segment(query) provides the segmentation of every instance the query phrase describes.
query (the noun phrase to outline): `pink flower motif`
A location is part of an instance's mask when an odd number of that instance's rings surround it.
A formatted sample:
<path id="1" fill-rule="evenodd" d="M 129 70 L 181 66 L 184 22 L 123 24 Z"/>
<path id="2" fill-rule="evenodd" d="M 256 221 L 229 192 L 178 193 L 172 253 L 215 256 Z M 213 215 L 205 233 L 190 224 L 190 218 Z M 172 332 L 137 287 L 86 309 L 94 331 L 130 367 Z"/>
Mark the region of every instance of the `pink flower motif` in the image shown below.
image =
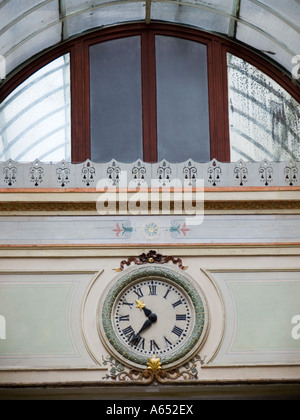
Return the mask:
<path id="1" fill-rule="evenodd" d="M 114 232 L 116 232 L 116 236 L 119 237 L 120 232 L 122 232 L 122 230 L 117 222 L 117 226 L 116 229 L 113 229 Z"/>
<path id="2" fill-rule="evenodd" d="M 186 228 L 186 223 L 184 223 L 182 227 L 179 229 L 183 234 L 185 237 L 186 235 L 186 233 L 191 230 L 188 228 Z"/>

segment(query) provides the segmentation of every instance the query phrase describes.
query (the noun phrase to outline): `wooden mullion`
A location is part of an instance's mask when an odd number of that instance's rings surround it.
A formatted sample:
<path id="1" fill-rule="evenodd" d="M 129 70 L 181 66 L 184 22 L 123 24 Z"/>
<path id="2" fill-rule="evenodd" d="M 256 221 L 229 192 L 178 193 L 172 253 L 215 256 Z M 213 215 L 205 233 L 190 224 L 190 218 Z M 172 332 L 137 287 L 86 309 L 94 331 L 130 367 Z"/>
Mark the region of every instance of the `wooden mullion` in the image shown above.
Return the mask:
<path id="1" fill-rule="evenodd" d="M 214 158 L 221 162 L 230 162 L 230 156 L 229 123 L 228 90 L 227 71 L 226 50 L 221 42 L 213 40 L 208 46 L 208 66 L 209 88 L 210 129 L 211 149 L 211 159 Z"/>
<path id="2" fill-rule="evenodd" d="M 157 162 L 157 115 L 156 92 L 156 73 L 155 50 L 155 41 L 154 32 L 146 30 L 141 33 L 142 67 L 142 95 L 143 117 L 143 160 L 146 162 Z"/>
<path id="3" fill-rule="evenodd" d="M 90 146 L 90 98 L 89 75 L 89 63 L 88 46 L 82 39 L 76 42 L 73 52 L 71 55 L 71 112 L 72 128 L 71 132 L 72 138 L 72 162 L 77 163 L 82 162 L 91 157 Z"/>

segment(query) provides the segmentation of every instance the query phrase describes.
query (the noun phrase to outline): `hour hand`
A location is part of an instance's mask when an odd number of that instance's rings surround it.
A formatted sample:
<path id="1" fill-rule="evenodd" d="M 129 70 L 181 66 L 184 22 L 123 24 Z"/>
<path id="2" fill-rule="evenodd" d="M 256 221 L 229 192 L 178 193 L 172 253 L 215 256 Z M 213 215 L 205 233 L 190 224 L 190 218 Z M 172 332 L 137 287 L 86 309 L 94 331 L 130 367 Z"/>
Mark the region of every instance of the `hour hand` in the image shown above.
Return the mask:
<path id="1" fill-rule="evenodd" d="M 136 307 L 143 311 L 147 318 L 151 320 L 151 322 L 154 322 L 158 319 L 157 318 L 156 314 L 152 313 L 152 311 L 146 307 L 146 306 L 143 301 L 140 301 L 136 300 L 137 305 Z"/>
<path id="2" fill-rule="evenodd" d="M 149 318 L 150 314 L 151 316 L 152 311 L 149 309 L 145 307 L 143 307 L 143 310 L 146 316 Z"/>

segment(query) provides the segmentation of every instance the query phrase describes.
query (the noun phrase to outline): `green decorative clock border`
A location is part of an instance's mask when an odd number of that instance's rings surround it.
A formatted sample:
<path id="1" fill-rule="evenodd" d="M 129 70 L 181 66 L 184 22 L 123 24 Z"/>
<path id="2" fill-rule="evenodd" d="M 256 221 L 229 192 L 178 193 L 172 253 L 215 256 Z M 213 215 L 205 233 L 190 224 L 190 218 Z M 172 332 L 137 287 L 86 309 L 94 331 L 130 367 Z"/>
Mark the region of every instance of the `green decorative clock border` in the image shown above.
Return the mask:
<path id="1" fill-rule="evenodd" d="M 121 291 L 135 281 L 140 281 L 149 277 L 164 278 L 180 286 L 187 294 L 193 303 L 195 314 L 195 324 L 191 336 L 187 342 L 175 355 L 162 357 L 161 361 L 164 366 L 169 365 L 184 357 L 187 354 L 197 345 L 204 330 L 207 314 L 204 306 L 203 299 L 193 285 L 181 273 L 177 273 L 174 269 L 170 269 L 165 267 L 150 266 L 135 268 L 135 269 L 122 275 L 114 286 L 108 292 L 103 304 L 102 311 L 102 326 L 108 341 L 119 354 L 128 360 L 136 364 L 143 366 L 147 366 L 148 357 L 134 355 L 128 351 L 128 348 L 120 342 L 115 333 L 113 327 L 111 317 L 112 310 L 117 298 Z"/>

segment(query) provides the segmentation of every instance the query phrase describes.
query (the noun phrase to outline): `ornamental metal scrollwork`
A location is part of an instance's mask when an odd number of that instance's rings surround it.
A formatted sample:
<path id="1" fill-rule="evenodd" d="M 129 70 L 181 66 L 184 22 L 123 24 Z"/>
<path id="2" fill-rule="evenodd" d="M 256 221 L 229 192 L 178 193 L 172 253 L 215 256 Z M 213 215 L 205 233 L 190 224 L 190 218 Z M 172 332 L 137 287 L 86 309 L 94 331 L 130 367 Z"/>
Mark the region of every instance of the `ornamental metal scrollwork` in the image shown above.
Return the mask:
<path id="1" fill-rule="evenodd" d="M 65 187 L 70 181 L 70 170 L 65 161 L 62 161 L 60 165 L 57 169 L 56 171 L 57 177 L 58 182 L 60 183 L 61 187 Z"/>
<path id="2" fill-rule="evenodd" d="M 105 366 L 110 365 L 110 371 L 102 378 L 106 380 L 119 381 L 123 382 L 128 380 L 146 385 L 148 385 L 155 381 L 161 384 L 176 381 L 192 382 L 198 379 L 198 367 L 204 365 L 206 356 L 202 357 L 199 355 L 194 356 L 190 361 L 186 363 L 181 367 L 165 370 L 161 362 L 161 360 L 154 355 L 153 357 L 148 359 L 147 366 L 144 370 L 140 369 L 128 369 L 121 363 L 110 356 L 105 359 L 103 357 L 103 365 Z"/>
<path id="3" fill-rule="evenodd" d="M 17 167 L 16 167 L 11 159 L 9 159 L 6 165 L 3 170 L 4 178 L 4 182 L 8 184 L 8 186 L 12 186 L 16 181 Z"/>
<path id="4" fill-rule="evenodd" d="M 269 161 L 265 159 L 261 164 L 259 170 L 260 177 L 260 181 L 263 182 L 267 187 L 272 181 L 273 183 L 273 169 Z"/>
<path id="5" fill-rule="evenodd" d="M 184 180 L 189 181 L 189 185 L 192 185 L 196 180 L 197 170 L 196 166 L 193 165 L 191 160 L 190 159 L 188 163 L 183 169 Z"/>
<path id="6" fill-rule="evenodd" d="M 215 186 L 220 182 L 221 178 L 222 171 L 221 167 L 215 159 L 214 159 L 208 169 L 208 175 L 209 173 L 208 182 L 210 183 L 214 186 Z"/>
<path id="7" fill-rule="evenodd" d="M 285 180 L 289 185 L 290 186 L 294 186 L 295 182 L 296 184 L 297 182 L 298 169 L 296 165 L 293 161 L 290 161 L 289 165 L 285 166 L 284 172 L 285 176 Z"/>
<path id="8" fill-rule="evenodd" d="M 29 174 L 30 172 L 30 180 L 36 187 L 41 183 L 43 182 L 43 178 L 44 170 L 40 164 L 39 160 L 37 160 L 33 163 L 35 164 L 30 168 Z"/>
<path id="9" fill-rule="evenodd" d="M 141 159 L 129 164 L 121 163 L 115 160 L 105 163 L 99 163 L 88 160 L 79 164 L 74 164 L 66 161 L 45 163 L 37 159 L 30 163 L 16 162 L 10 158 L 4 162 L 0 162 L 1 169 L 0 188 L 7 188 L 17 184 L 18 188 L 30 188 L 44 184 L 49 188 L 63 188 L 67 186 L 78 188 L 84 186 L 88 188 L 95 186 L 96 182 L 102 180 L 108 183 L 111 187 L 122 188 L 160 187 L 164 188 L 176 187 L 188 186 L 192 187 L 197 186 L 197 182 L 203 178 L 204 187 L 233 187 L 237 186 L 242 187 L 246 185 L 250 187 L 267 186 L 283 187 L 299 185 L 299 163 L 292 158 L 284 162 L 271 162 L 266 159 L 261 162 L 245 162 L 241 159 L 236 162 L 219 162 L 215 159 L 208 163 L 195 162 L 191 159 L 181 163 L 170 163 L 164 159 L 161 163 L 145 163 Z"/>
<path id="10" fill-rule="evenodd" d="M 168 183 L 170 182 L 170 178 L 172 171 L 171 167 L 166 164 L 168 163 L 164 160 L 161 166 L 160 165 L 157 171 L 158 178 L 162 185 L 165 186 L 167 182 Z"/>
<path id="11" fill-rule="evenodd" d="M 239 160 L 241 161 L 238 161 L 234 169 L 234 172 L 236 179 L 240 186 L 243 186 L 247 181 L 248 170 L 245 163 L 244 164 L 243 160 Z"/>
<path id="12" fill-rule="evenodd" d="M 121 170 L 119 166 L 118 167 L 115 161 L 113 161 L 111 166 L 107 168 L 107 172 L 108 178 L 112 183 L 113 186 L 117 186 L 118 185 L 120 180 L 120 176 Z"/>
<path id="13" fill-rule="evenodd" d="M 141 161 L 138 161 L 136 166 L 133 167 L 132 170 L 133 179 L 136 183 L 138 187 L 140 187 L 142 183 L 143 182 L 144 182 L 146 174 L 146 170 L 145 166 L 142 165 Z"/>
<path id="14" fill-rule="evenodd" d="M 94 182 L 95 178 L 96 171 L 94 166 L 92 165 L 90 161 L 87 161 L 86 165 L 83 166 L 82 171 L 82 181 L 87 185 L 85 186 L 90 186 L 90 184 Z"/>

